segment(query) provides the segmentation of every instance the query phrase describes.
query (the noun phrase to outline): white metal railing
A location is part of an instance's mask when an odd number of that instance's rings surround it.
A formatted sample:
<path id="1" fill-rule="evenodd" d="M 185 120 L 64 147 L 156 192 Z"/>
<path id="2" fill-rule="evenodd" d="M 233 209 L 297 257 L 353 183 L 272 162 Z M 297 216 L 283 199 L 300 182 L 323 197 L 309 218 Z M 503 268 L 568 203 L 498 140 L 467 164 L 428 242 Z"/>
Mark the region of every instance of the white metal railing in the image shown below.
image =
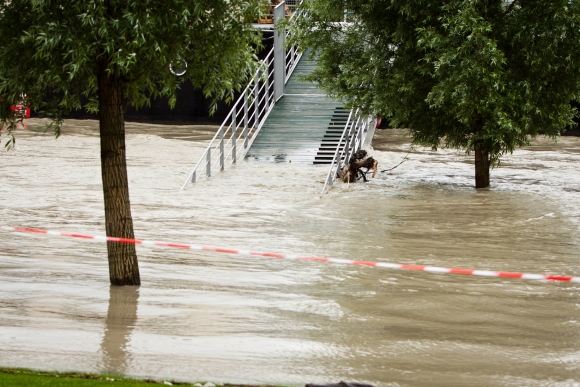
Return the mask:
<path id="1" fill-rule="evenodd" d="M 375 123 L 375 119 L 371 116 L 362 116 L 359 109 L 355 111 L 351 110 L 341 137 L 338 144 L 321 193 L 321 197 L 327 190 L 327 186 L 332 186 L 334 182 L 340 175 L 342 166 L 340 162 L 348 163 L 351 156 L 360 149 L 368 145 L 374 133 Z"/>
<path id="2" fill-rule="evenodd" d="M 298 46 L 294 45 L 286 48 L 285 65 L 285 76 L 284 83 L 287 83 L 289 79 L 297 65 L 302 55 L 302 52 L 298 52 Z M 293 13 L 290 19 L 303 17 L 302 11 L 298 11 L 300 12 Z M 291 32 L 286 30 L 285 37 L 286 39 L 290 36 Z"/>
<path id="3" fill-rule="evenodd" d="M 298 47 L 295 45 L 286 48 L 285 68 L 286 68 L 285 72 L 286 76 L 285 79 L 285 83 L 288 81 L 299 61 L 303 53 L 298 51 Z M 305 11 L 295 11 L 295 7 L 301 4 L 303 0 L 286 0 L 286 5 L 293 11 L 290 17 L 290 21 L 302 18 L 306 15 Z M 285 34 L 286 39 L 292 34 L 288 29 Z"/>
<path id="4" fill-rule="evenodd" d="M 284 42 L 288 33 L 276 31 L 273 48 L 261 62 L 259 68 L 235 103 L 198 162 L 188 176 L 181 188 L 183 190 L 189 182 L 195 183 L 199 178 L 200 168 L 205 170 L 205 176 L 210 177 L 215 169 L 219 166 L 219 170 L 224 170 L 226 166 L 234 164 L 245 156 L 258 134 L 275 103 L 284 93 L 284 86 L 297 65 L 302 54 L 294 47 L 284 48 Z M 284 18 L 285 3 L 281 2 L 275 9 L 275 23 Z"/>
<path id="5" fill-rule="evenodd" d="M 224 170 L 227 164 L 231 165 L 244 156 L 257 130 L 261 126 L 273 104 L 273 84 L 272 80 L 273 66 L 273 51 L 271 51 L 261 63 L 260 67 L 256 72 L 226 117 L 198 162 L 181 188 L 182 190 L 190 180 L 194 184 L 198 179 L 198 171 L 200 166 L 204 167 L 205 174 L 208 178 L 219 164 L 219 170 Z"/>

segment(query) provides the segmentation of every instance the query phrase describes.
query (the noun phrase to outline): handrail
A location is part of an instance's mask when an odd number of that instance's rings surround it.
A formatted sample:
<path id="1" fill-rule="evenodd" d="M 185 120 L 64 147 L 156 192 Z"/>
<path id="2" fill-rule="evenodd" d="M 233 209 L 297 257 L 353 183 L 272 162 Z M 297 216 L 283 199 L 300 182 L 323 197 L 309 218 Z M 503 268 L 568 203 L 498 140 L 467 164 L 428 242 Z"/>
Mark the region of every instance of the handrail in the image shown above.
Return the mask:
<path id="1" fill-rule="evenodd" d="M 303 53 L 298 51 L 298 47 L 295 45 L 287 48 L 286 53 L 285 64 L 286 70 L 285 68 L 286 76 L 283 82 L 287 83 L 302 56 Z M 293 12 L 291 16 L 290 15 L 290 20 L 297 18 L 303 17 L 303 11 L 299 11 L 297 12 Z M 291 34 L 291 30 L 287 30 L 285 36 L 287 40 Z M 299 3 L 297 0 L 295 3 Z"/>
<path id="2" fill-rule="evenodd" d="M 243 159 L 257 136 L 264 123 L 274 106 L 275 102 L 274 97 L 276 92 L 274 75 L 276 66 L 274 55 L 275 47 L 273 47 L 267 55 L 265 59 L 261 61 L 259 67 L 246 87 L 234 104 L 213 138 L 195 166 L 181 187 L 182 191 L 189 182 L 195 183 L 198 179 L 198 169 L 205 164 L 205 176 L 209 178 L 218 164 L 221 171 L 227 166 L 235 164 L 238 159 Z M 283 57 L 286 63 L 280 68 L 285 74 L 281 79 L 286 84 L 297 65 L 302 53 L 298 51 L 296 46 L 286 48 Z M 219 163 L 212 162 L 215 157 L 219 157 Z M 291 17 L 298 17 L 300 13 L 293 13 Z M 238 147 L 238 142 L 243 140 L 242 146 Z M 284 1 L 278 5 L 284 8 Z M 284 36 L 288 35 L 287 31 Z"/>
<path id="3" fill-rule="evenodd" d="M 205 159 L 206 176 L 210 177 L 217 164 L 211 161 L 219 149 L 220 170 L 225 170 L 225 157 L 232 155 L 231 164 L 235 163 L 239 157 L 243 157 L 249 147 L 249 137 L 261 127 L 272 102 L 270 97 L 273 93 L 272 86 L 268 81 L 269 73 L 268 69 L 273 61 L 273 48 L 261 63 L 261 65 L 235 103 L 190 174 L 181 188 L 183 190 L 189 181 L 193 183 L 198 181 L 197 170 Z M 223 140 L 230 134 L 227 144 L 231 146 L 227 156 L 224 152 L 226 145 Z M 237 148 L 237 140 L 241 140 L 243 135 L 244 144 L 238 152 Z M 241 129 L 240 135 L 236 136 L 237 128 Z"/>
<path id="4" fill-rule="evenodd" d="M 328 172 L 323 189 L 322 188 L 321 197 L 327 190 L 327 186 L 332 186 L 336 178 L 340 177 L 341 165 L 342 160 L 347 163 L 351 156 L 368 143 L 368 139 L 371 138 L 374 132 L 374 118 L 370 116 L 363 117 L 359 108 L 356 110 L 351 110 L 340 139 Z"/>

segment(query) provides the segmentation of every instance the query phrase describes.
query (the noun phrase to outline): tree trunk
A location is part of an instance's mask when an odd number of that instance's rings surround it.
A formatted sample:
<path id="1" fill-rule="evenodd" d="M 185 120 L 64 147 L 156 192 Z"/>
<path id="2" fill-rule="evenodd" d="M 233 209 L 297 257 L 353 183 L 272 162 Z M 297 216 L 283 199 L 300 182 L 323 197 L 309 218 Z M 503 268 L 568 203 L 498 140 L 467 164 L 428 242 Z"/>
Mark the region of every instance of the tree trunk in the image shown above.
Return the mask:
<path id="1" fill-rule="evenodd" d="M 125 135 L 123 101 L 122 84 L 114 75 L 105 73 L 106 60 L 102 60 L 99 64 L 98 75 L 98 90 L 101 152 L 101 169 L 104 197 L 106 229 L 107 236 L 135 239 L 130 207 L 125 146 Z M 112 285 L 140 285 L 140 279 L 135 244 L 107 242 L 110 279 Z"/>
<path id="2" fill-rule="evenodd" d="M 490 183 L 490 166 L 489 149 L 482 144 L 475 146 L 475 188 L 485 188 L 489 187 Z"/>

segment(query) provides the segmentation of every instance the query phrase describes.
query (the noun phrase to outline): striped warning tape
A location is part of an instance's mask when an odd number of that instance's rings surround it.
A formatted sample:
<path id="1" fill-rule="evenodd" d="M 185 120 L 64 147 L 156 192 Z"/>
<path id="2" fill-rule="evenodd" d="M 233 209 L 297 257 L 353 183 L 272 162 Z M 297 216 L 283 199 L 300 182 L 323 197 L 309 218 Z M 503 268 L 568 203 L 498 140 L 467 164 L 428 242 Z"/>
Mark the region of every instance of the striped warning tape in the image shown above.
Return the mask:
<path id="1" fill-rule="evenodd" d="M 300 255 L 235 249 L 188 244 L 152 241 L 103 236 L 97 236 L 84 234 L 37 229 L 32 228 L 4 226 L 0 225 L 0 230 L 50 235 L 105 242 L 127 243 L 151 247 L 175 248 L 207 251 L 232 254 L 278 258 L 355 265 L 393 269 L 420 271 L 432 273 L 445 274 L 455 274 L 477 276 L 535 280 L 573 282 L 580 282 L 580 277 L 557 275 L 550 275 L 532 274 L 513 272 L 500 272 L 484 270 L 477 270 L 454 268 L 389 263 L 381 262 L 363 261 Z"/>

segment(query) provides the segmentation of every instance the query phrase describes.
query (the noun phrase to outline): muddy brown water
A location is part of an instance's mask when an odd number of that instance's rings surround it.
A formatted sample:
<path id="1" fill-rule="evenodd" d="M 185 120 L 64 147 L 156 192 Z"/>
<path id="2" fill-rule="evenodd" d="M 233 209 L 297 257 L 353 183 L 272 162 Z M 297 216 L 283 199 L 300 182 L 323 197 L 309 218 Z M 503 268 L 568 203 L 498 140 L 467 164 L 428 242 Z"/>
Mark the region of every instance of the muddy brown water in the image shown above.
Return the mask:
<path id="1" fill-rule="evenodd" d="M 176 250 L 138 248 L 143 285 L 137 289 L 109 287 L 105 244 L 0 231 L 0 365 L 47 369 L 104 372 L 177 380 L 297 385 L 346 381 L 368 382 L 379 386 L 580 386 L 580 284 L 456 276 Z M 128 124 L 127 144 L 131 200 L 137 238 L 398 263 L 580 276 L 580 174 L 580 138 L 562 137 L 557 144 L 543 138 L 503 159 L 502 167 L 492 171 L 492 189 L 474 191 L 472 158 L 457 152 L 414 149 L 406 161 L 390 173 L 381 173 L 368 184 L 336 184 L 325 197 L 318 197 L 328 168 L 321 165 L 243 163 L 183 191 L 179 189 L 216 127 L 170 126 Z M 94 121 L 67 121 L 60 139 L 34 133 L 38 120 L 27 120 L 28 129 L 19 130 L 14 152 L 0 151 L 0 224 L 103 235 L 104 231 L 97 125 Z M 397 165 L 411 148 L 403 130 L 378 131 L 370 151 L 384 169 Z"/>

